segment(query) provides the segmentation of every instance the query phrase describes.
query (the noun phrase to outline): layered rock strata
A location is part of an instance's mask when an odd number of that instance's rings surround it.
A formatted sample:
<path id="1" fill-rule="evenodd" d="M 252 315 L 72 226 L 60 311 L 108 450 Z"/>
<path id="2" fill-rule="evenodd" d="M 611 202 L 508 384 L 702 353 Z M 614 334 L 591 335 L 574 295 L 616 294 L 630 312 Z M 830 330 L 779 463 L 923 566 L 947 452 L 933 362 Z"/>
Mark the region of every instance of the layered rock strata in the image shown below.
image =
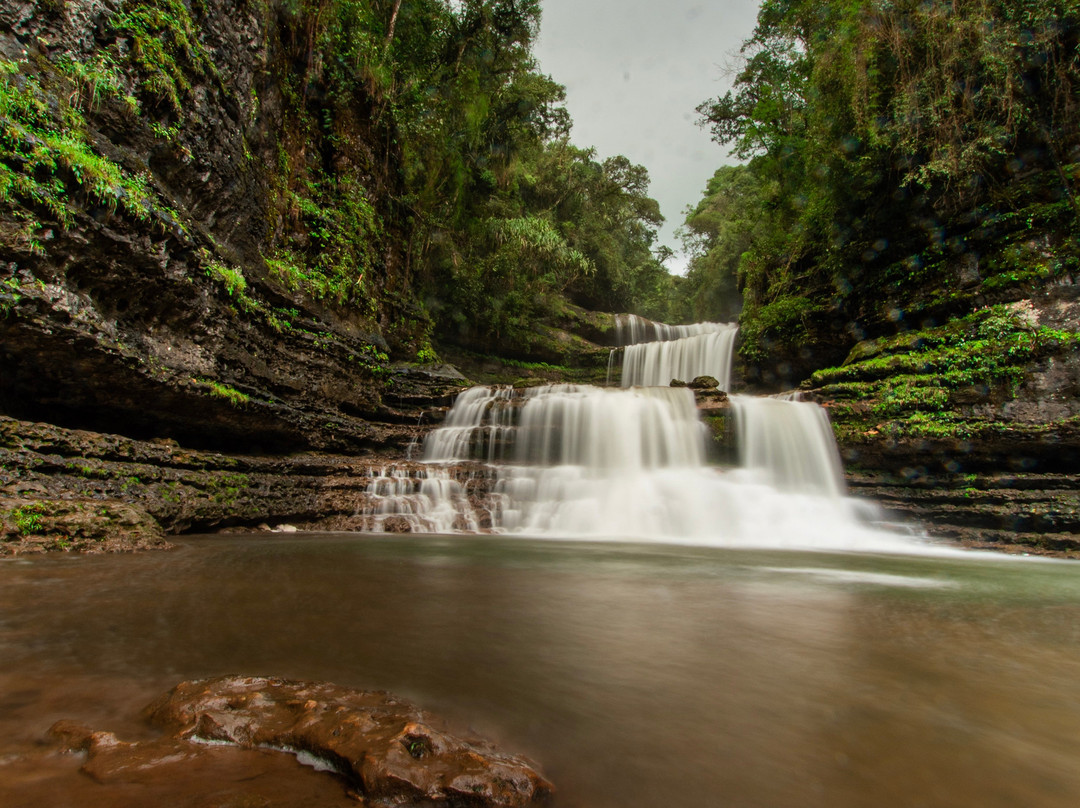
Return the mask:
<path id="1" fill-rule="evenodd" d="M 1061 281 L 1032 297 L 982 309 L 963 319 L 858 344 L 841 366 L 814 372 L 802 395 L 827 407 L 847 466 L 852 492 L 877 499 L 899 517 L 917 520 L 933 533 L 978 546 L 1025 551 L 1080 554 L 1080 352 L 1080 286 Z"/>
<path id="2" fill-rule="evenodd" d="M 279 456 L 230 455 L 186 449 L 171 441 L 140 441 L 120 436 L 76 430 L 0 417 L 0 555 L 54 550 L 90 553 L 166 547 L 165 535 L 230 529 L 268 529 L 285 524 L 299 529 L 404 531 L 414 529 L 407 520 L 381 515 L 384 493 L 378 483 L 394 475 L 421 479 L 429 470 L 421 464 L 405 459 L 406 451 L 390 456 L 355 457 L 326 454 Z M 491 477 L 478 464 L 460 463 L 445 471 L 456 483 L 481 514 Z M 416 442 L 428 427 L 415 423 L 407 434 Z M 432 410 L 433 420 L 443 414 Z"/>

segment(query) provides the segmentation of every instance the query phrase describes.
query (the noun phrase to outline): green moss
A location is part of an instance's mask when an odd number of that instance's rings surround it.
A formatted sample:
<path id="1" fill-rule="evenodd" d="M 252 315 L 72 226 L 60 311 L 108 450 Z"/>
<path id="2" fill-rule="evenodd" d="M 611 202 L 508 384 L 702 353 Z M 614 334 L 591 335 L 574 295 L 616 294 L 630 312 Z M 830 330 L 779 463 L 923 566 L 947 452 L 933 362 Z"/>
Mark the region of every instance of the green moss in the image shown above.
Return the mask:
<path id="1" fill-rule="evenodd" d="M 234 406 L 243 406 L 250 402 L 250 396 L 239 391 L 227 385 L 211 380 L 197 378 L 192 380 L 195 385 L 206 390 L 213 397 L 224 399 Z"/>
<path id="2" fill-rule="evenodd" d="M 1005 306 L 994 306 L 957 320 L 946 326 L 878 340 L 868 346 L 858 346 L 843 366 L 816 371 L 811 378 L 811 384 L 818 387 L 864 382 L 886 388 L 898 385 L 912 385 L 912 377 L 922 377 L 922 384 L 954 389 L 972 385 L 1017 385 L 1023 378 L 1027 366 L 1034 360 L 1080 345 L 1080 334 L 1029 325 Z"/>
<path id="3" fill-rule="evenodd" d="M 1047 357 L 1073 351 L 1080 346 L 1079 333 L 1034 326 L 1008 306 L 1000 305 L 978 311 L 940 327 L 893 336 L 858 345 L 842 366 L 816 372 L 810 383 L 832 399 L 866 402 L 862 410 L 834 408 L 832 414 L 840 439 L 849 438 L 867 429 L 881 427 L 893 434 L 930 437 L 967 437 L 986 426 L 950 409 L 956 400 L 967 401 L 972 394 L 987 401 L 994 393 L 1013 396 L 1033 363 Z M 887 423 L 869 423 L 871 419 L 889 419 Z"/>
<path id="4" fill-rule="evenodd" d="M 9 245 L 19 250 L 40 253 L 44 250 L 36 235 L 42 226 L 38 218 L 44 214 L 65 229 L 73 223 L 73 194 L 77 191 L 114 212 L 120 211 L 144 221 L 159 207 L 148 187 L 148 175 L 134 173 L 94 151 L 88 140 L 86 122 L 78 108 L 45 89 L 37 78 L 22 71 L 28 65 L 0 59 L 0 204 L 9 209 L 21 226 Z"/>
<path id="5" fill-rule="evenodd" d="M 238 268 L 230 267 L 215 259 L 209 259 L 204 270 L 207 276 L 220 282 L 229 296 L 235 301 L 244 312 L 250 313 L 260 311 L 264 308 L 260 303 L 247 294 L 248 285 L 242 271 Z M 272 312 L 264 312 L 270 320 L 274 317 Z"/>
<path id="6" fill-rule="evenodd" d="M 425 344 L 417 353 L 416 358 L 416 363 L 426 364 L 430 364 L 439 362 L 439 356 L 429 344 Z"/>
<path id="7" fill-rule="evenodd" d="M 140 89 L 143 94 L 156 101 L 164 101 L 179 118 L 184 116 L 184 103 L 190 96 L 192 90 L 191 77 L 218 78 L 218 73 L 207 51 L 198 39 L 198 29 L 187 6 L 180 0 L 126 0 L 119 13 L 109 21 L 114 32 L 128 41 L 127 54 L 140 76 Z"/>
<path id="8" fill-rule="evenodd" d="M 22 506 L 11 511 L 11 515 L 14 520 L 16 528 L 20 534 L 24 536 L 42 533 L 43 527 L 42 516 L 48 512 L 40 502 L 30 505 Z"/>
<path id="9" fill-rule="evenodd" d="M 249 488 L 251 484 L 249 476 L 241 473 L 209 476 L 205 482 L 205 489 L 213 501 L 226 506 L 234 504 L 244 489 Z"/>

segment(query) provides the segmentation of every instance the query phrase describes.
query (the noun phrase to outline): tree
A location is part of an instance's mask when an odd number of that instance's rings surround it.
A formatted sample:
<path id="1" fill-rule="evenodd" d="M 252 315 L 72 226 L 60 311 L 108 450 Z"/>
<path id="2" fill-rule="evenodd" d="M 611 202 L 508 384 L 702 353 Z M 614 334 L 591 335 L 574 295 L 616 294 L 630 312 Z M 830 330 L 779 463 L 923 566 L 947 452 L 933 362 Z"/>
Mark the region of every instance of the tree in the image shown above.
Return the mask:
<path id="1" fill-rule="evenodd" d="M 748 161 L 761 216 L 737 269 L 745 304 L 743 316 L 744 356 L 811 348 L 837 352 L 852 338 L 897 327 L 897 312 L 926 312 L 924 318 L 969 310 L 983 295 L 1031 277 L 1033 261 L 1053 275 L 1076 265 L 1076 231 L 1075 166 L 1080 160 L 1080 63 L 1077 57 L 1080 5 L 1076 0 L 871 0 L 867 2 L 766 0 L 743 52 L 745 61 L 733 91 L 698 108 L 715 139 Z M 723 228 L 710 223 L 702 232 L 701 262 L 727 240 Z M 707 296 L 716 287 L 718 267 L 700 263 L 694 294 Z M 1029 247 L 1032 230 L 1045 232 L 1051 259 L 1037 258 Z M 734 224 L 741 213 L 717 210 L 717 215 Z"/>

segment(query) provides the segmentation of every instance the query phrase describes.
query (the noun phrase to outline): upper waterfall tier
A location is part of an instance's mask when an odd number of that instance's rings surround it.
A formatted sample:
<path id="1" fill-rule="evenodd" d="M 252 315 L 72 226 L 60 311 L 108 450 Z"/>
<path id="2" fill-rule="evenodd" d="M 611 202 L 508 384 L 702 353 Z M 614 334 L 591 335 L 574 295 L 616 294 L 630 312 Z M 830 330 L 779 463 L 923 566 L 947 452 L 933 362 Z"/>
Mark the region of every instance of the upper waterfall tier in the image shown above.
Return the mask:
<path id="1" fill-rule="evenodd" d="M 688 325 L 670 325 L 648 321 L 634 315 L 618 315 L 616 319 L 617 344 L 623 348 L 621 386 L 668 386 L 673 379 L 689 381 L 698 376 L 708 375 L 716 378 L 722 390 L 729 390 L 734 343 L 738 328 L 735 324 L 719 323 L 699 323 Z"/>
<path id="2" fill-rule="evenodd" d="M 621 347 L 660 341 L 670 341 L 712 333 L 721 330 L 734 327 L 734 324 L 707 322 L 679 325 L 673 325 L 652 321 L 633 314 L 616 314 L 615 318 L 616 346 Z"/>

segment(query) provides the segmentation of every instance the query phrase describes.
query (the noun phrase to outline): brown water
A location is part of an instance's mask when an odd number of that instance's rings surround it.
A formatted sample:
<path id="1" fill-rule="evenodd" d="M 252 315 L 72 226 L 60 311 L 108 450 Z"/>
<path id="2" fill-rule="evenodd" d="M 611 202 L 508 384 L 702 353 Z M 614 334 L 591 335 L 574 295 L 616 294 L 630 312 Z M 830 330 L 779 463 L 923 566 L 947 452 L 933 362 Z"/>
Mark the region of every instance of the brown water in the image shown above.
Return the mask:
<path id="1" fill-rule="evenodd" d="M 556 805 L 565 808 L 963 806 L 1025 808 L 1080 806 L 1080 568 L 1074 564 L 978 558 L 936 559 L 533 541 L 484 537 L 294 536 L 279 538 L 193 538 L 175 552 L 108 558 L 48 558 L 0 563 L 0 806 L 238 805 L 346 805 L 341 784 L 275 753 L 171 775 L 156 784 L 98 784 L 77 773 L 78 759 L 32 748 L 54 720 L 68 717 L 132 740 L 154 734 L 137 720 L 141 706 L 182 679 L 228 673 L 269 674 L 393 691 L 534 759 L 560 789 Z M 239 801 L 216 788 L 229 779 L 252 796 Z"/>

